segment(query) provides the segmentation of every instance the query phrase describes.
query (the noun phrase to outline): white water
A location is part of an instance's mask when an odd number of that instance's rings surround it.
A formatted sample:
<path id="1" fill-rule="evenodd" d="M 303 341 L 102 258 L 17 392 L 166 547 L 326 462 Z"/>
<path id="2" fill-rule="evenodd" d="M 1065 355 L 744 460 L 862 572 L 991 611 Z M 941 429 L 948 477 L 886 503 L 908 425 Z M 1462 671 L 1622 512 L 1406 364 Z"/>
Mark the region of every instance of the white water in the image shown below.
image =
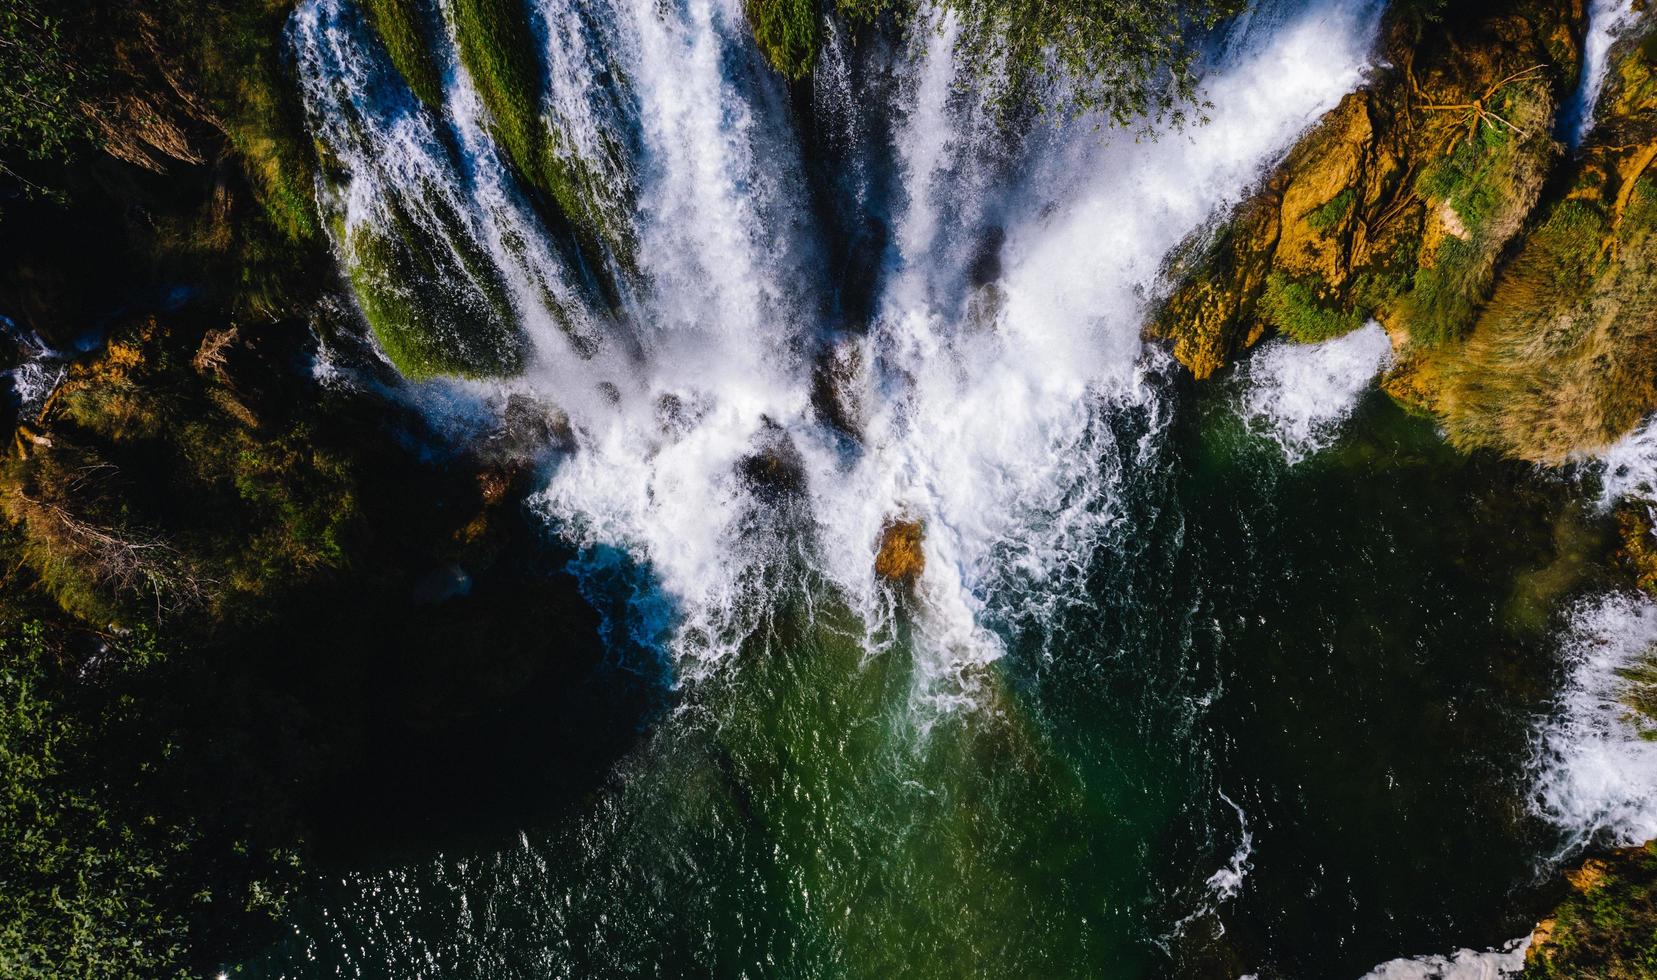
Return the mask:
<path id="1" fill-rule="evenodd" d="M 1535 804 L 1540 812 L 1569 831 L 1566 852 L 1595 839 L 1628 846 L 1657 837 L 1657 742 L 1641 737 L 1651 727 L 1634 722 L 1624 700 L 1632 690 L 1651 692 L 1650 685 L 1629 679 L 1625 672 L 1657 653 L 1657 602 L 1643 595 L 1615 594 L 1582 605 L 1575 612 L 1564 643 L 1569 675 L 1557 715 L 1541 730 L 1538 745 L 1539 762 Z"/>
<path id="2" fill-rule="evenodd" d="M 1389 338 L 1379 324 L 1372 321 L 1365 326 L 1328 341 L 1307 345 L 1278 340 L 1267 343 L 1246 361 L 1242 411 L 1251 430 L 1274 441 L 1292 466 L 1333 444 L 1358 403 L 1378 375 L 1391 363 L 1393 351 Z"/>
<path id="3" fill-rule="evenodd" d="M 1608 507 L 1621 500 L 1632 499 L 1657 502 L 1657 417 L 1653 417 L 1606 449 L 1596 462 L 1601 482 L 1601 507 Z"/>
<path id="4" fill-rule="evenodd" d="M 1524 957 L 1531 938 L 1527 936 L 1508 943 L 1500 949 L 1482 951 L 1465 949 L 1449 954 L 1396 959 L 1378 966 L 1359 980 L 1496 980 L 1517 975 L 1524 968 Z"/>
<path id="5" fill-rule="evenodd" d="M 886 282 L 867 333 L 842 339 L 859 369 L 851 389 L 865 426 L 855 452 L 816 416 L 809 401 L 810 353 L 825 329 L 818 313 L 818 246 L 783 92 L 752 50 L 739 0 L 603 0 L 582 13 L 570 0 L 545 0 L 535 8 L 550 63 L 545 115 L 574 153 L 608 175 L 615 198 L 632 192 L 642 282 L 627 291 L 620 323 L 587 310 L 489 141 L 482 107 L 451 48 L 442 53 L 448 100 L 441 120 L 406 97 L 346 0 L 310 0 L 295 14 L 293 35 L 314 127 L 350 173 L 322 199 L 346 226 L 339 248 L 349 255 L 356 227 L 388 228 L 387 204 L 397 200 L 426 235 L 444 235 L 415 189 L 423 186 L 464 217 L 463 230 L 500 267 L 537 351 L 532 368 L 510 385 L 468 387 L 484 401 L 526 390 L 569 416 L 579 446 L 555 470 L 538 503 L 559 531 L 585 546 L 618 545 L 646 563 L 681 620 L 671 645 L 683 677 L 714 667 L 802 564 L 783 560 L 800 553 L 861 614 L 876 648 L 887 634 L 896 600 L 871 574 L 881 526 L 899 514 L 925 521 L 927 570 L 917 594 L 917 623 L 940 704 L 969 687 L 971 669 L 1001 652 L 983 623 L 997 602 L 1037 614 L 1076 595 L 1081 569 L 1113 523 L 1111 487 L 1156 452 L 1161 356 L 1140 342 L 1145 296 L 1167 251 L 1219 209 L 1234 203 L 1307 125 L 1360 82 L 1379 5 L 1319 3 L 1238 32 L 1207 82 L 1211 123 L 1149 142 L 1081 120 L 1011 139 L 960 83 L 950 20 L 928 11 L 896 65 L 893 156 L 900 181 Z M 738 467 L 755 450 L 788 445 L 802 459 L 807 488 L 802 507 L 757 498 Z M 540 283 L 570 309 L 598 352 L 576 350 L 540 304 Z M 826 100 L 865 101 L 836 46 L 819 79 Z M 1000 276 L 975 288 L 969 278 L 974 258 L 999 239 Z M 1120 446 L 1109 421 L 1136 412 L 1144 435 Z M 1331 408 L 1315 405 L 1298 425 L 1320 431 Z"/>

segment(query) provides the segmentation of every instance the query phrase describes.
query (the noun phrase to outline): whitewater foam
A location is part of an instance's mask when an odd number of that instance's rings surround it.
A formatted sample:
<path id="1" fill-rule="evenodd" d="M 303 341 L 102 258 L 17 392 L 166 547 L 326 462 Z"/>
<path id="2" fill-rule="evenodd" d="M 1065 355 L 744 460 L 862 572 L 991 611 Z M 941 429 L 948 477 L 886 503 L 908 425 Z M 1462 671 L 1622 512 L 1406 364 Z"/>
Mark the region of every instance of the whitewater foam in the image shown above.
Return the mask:
<path id="1" fill-rule="evenodd" d="M 1300 462 L 1333 444 L 1346 421 L 1378 375 L 1392 362 L 1391 340 L 1377 322 L 1373 322 L 1337 338 L 1314 344 L 1298 344 L 1282 339 L 1266 343 L 1248 359 L 1243 369 L 1245 382 L 1241 410 L 1251 430 L 1273 441 L 1292 465 Z"/>
<path id="2" fill-rule="evenodd" d="M 1531 941 L 1528 935 L 1505 944 L 1501 949 L 1482 950 L 1464 949 L 1448 954 L 1395 959 L 1379 965 L 1359 980 L 1497 980 L 1518 975 L 1523 969 L 1525 954 Z"/>
<path id="3" fill-rule="evenodd" d="M 1561 856 L 1591 842 L 1632 845 L 1657 837 L 1657 742 L 1642 736 L 1653 726 L 1635 720 L 1626 703 L 1632 693 L 1653 694 L 1651 678 L 1632 674 L 1646 668 L 1657 649 L 1657 601 L 1642 594 L 1615 594 L 1582 604 L 1574 612 L 1562 644 L 1568 676 L 1555 714 L 1542 725 L 1537 740 L 1537 778 L 1533 802 L 1539 813 L 1564 828 L 1568 835 Z"/>

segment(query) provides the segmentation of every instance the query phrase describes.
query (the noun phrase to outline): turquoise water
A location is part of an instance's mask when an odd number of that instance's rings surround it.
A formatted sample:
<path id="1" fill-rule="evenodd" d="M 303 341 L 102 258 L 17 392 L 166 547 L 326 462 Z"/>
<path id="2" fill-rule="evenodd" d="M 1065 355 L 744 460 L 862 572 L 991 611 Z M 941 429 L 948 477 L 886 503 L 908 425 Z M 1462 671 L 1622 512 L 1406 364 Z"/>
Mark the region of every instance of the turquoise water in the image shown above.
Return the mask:
<path id="1" fill-rule="evenodd" d="M 458 977 L 635 976 L 1356 977 L 1390 957 L 1495 945 L 1528 932 L 1540 911 L 1539 874 L 1559 837 L 1528 809 L 1533 728 L 1559 681 L 1555 634 L 1566 600 L 1594 586 L 1606 535 L 1572 483 L 1517 466 L 1450 453 L 1430 427 L 1372 391 L 1335 445 L 1295 465 L 1239 419 L 1237 381 L 1161 392 L 1174 417 L 1165 427 L 1130 408 L 1109 420 L 1116 445 L 1142 444 L 1116 497 L 1112 528 L 1085 568 L 1085 600 L 1062 605 L 991 601 L 985 618 L 1008 652 L 991 666 L 962 666 L 949 688 L 965 696 L 942 704 L 899 620 L 886 646 L 869 649 L 862 628 L 813 574 L 810 543 L 802 539 L 793 588 L 717 672 L 673 692 L 670 706 L 603 788 L 571 813 L 549 814 L 512 836 L 395 865 L 320 868 L 291 908 L 288 938 L 242 968 L 248 976 Z"/>

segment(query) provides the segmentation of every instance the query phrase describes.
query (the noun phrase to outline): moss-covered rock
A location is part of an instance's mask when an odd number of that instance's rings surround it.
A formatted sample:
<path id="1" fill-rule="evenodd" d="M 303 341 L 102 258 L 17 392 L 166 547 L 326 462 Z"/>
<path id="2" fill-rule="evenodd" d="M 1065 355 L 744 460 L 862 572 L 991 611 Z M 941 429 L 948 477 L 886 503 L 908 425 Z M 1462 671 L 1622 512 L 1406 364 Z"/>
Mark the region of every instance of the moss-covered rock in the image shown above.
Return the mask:
<path id="1" fill-rule="evenodd" d="M 1389 12 L 1384 45 L 1388 68 L 1326 115 L 1216 234 L 1186 246 L 1167 270 L 1175 287 L 1152 322 L 1151 334 L 1172 340 L 1175 356 L 1201 378 L 1210 374 L 1268 327 L 1301 340 L 1320 340 L 1378 317 L 1399 344 L 1427 350 L 1464 334 L 1488 294 L 1497 262 L 1537 203 L 1545 176 L 1560 151 L 1551 136 L 1551 123 L 1576 74 L 1581 5 L 1563 0 L 1538 0 L 1449 12 L 1430 27 L 1410 4 Z"/>
<path id="2" fill-rule="evenodd" d="M 498 271 L 464 226 L 464 221 L 438 190 L 430 189 L 423 197 L 427 209 L 444 233 L 436 236 L 424 232 L 397 198 L 386 200 L 381 222 L 364 221 L 340 229 L 349 280 L 364 316 L 389 359 L 406 376 L 417 380 L 438 376 L 479 377 L 512 375 L 522 368 L 528 344 Z"/>
<path id="3" fill-rule="evenodd" d="M 1533 932 L 1522 980 L 1644 980 L 1657 975 L 1657 841 L 1641 847 L 1620 850 L 1587 861 L 1566 876 L 1572 892 Z"/>
<path id="4" fill-rule="evenodd" d="M 431 52 L 431 40 L 425 24 L 426 14 L 417 0 L 364 0 L 364 9 L 370 22 L 384 45 L 391 60 L 413 92 L 424 104 L 435 109 L 443 105 L 443 84 L 441 74 Z"/>
<path id="5" fill-rule="evenodd" d="M 1657 408 L 1657 170 L 1657 73 L 1653 72 L 1657 33 L 1626 40 L 1616 48 L 1601 107 L 1601 120 L 1564 185 L 1568 189 L 1524 238 L 1515 258 L 1503 267 L 1494 291 L 1466 344 L 1431 368 L 1438 376 L 1438 409 L 1451 441 L 1464 448 L 1489 447 L 1531 461 L 1553 463 L 1609 445 Z"/>
<path id="6" fill-rule="evenodd" d="M 632 193 L 628 181 L 614 172 L 620 168 L 615 147 L 607 148 L 608 161 L 587 160 L 571 146 L 560 131 L 561 122 L 544 105 L 545 76 L 526 7 L 522 0 L 456 0 L 453 7 L 454 33 L 461 61 L 493 121 L 492 131 L 513 166 L 543 198 L 543 211 L 551 224 L 570 235 L 581 256 L 607 293 L 614 294 L 610 275 L 631 276 L 634 270 L 636 245 L 631 219 Z"/>

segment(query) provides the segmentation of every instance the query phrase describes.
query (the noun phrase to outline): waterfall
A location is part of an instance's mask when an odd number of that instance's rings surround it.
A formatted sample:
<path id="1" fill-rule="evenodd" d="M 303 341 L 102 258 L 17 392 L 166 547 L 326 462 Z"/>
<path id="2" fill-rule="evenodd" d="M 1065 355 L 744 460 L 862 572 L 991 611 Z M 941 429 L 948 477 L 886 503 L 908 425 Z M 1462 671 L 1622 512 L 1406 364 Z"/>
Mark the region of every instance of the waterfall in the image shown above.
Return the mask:
<path id="1" fill-rule="evenodd" d="M 1157 449 L 1163 357 L 1140 342 L 1141 321 L 1165 253 L 1219 210 L 1236 201 L 1306 126 L 1360 81 L 1379 5 L 1318 3 L 1257 14 L 1216 47 L 1205 90 L 1214 107 L 1207 124 L 1146 139 L 1084 119 L 1011 124 L 983 101 L 955 61 L 956 20 L 924 9 L 897 49 L 851 48 L 833 31 L 815 82 L 822 126 L 839 121 L 851 170 L 833 205 L 857 221 L 889 222 L 889 233 L 862 243 L 876 298 L 866 322 L 840 323 L 825 268 L 835 248 L 811 206 L 804 121 L 751 45 L 739 0 L 540 0 L 531 7 L 543 82 L 538 113 L 557 155 L 591 180 L 598 212 L 626 205 L 616 237 L 634 245 L 595 264 L 544 219 L 504 149 L 456 38 L 457 13 L 447 2 L 430 11 L 444 103 L 424 106 L 403 84 L 361 13 L 347 0 L 306 0 L 290 28 L 313 128 L 333 163 L 319 190 L 343 261 L 356 277 L 396 273 L 364 266 L 381 240 L 409 240 L 422 275 L 385 285 L 409 304 L 444 295 L 441 344 L 466 351 L 488 322 L 498 345 L 520 332 L 529 351 L 510 380 L 462 385 L 479 400 L 517 392 L 568 421 L 575 449 L 559 460 L 537 502 L 554 529 L 585 548 L 623 547 L 647 565 L 681 618 L 670 646 L 682 677 L 701 676 L 728 655 L 776 590 L 799 586 L 803 567 L 857 611 L 875 648 L 890 634 L 900 601 L 871 572 L 883 525 L 899 517 L 923 523 L 926 566 L 912 609 L 936 675 L 954 677 L 999 655 L 1000 641 L 985 625 L 1063 602 L 1087 556 L 1114 524 L 1112 485 Z M 796 468 L 803 487 L 758 488 L 743 463 L 758 454 Z M 833 389 L 860 431 L 827 422 L 812 396 L 827 361 Z M 594 280 L 616 283 L 608 302 Z"/>

